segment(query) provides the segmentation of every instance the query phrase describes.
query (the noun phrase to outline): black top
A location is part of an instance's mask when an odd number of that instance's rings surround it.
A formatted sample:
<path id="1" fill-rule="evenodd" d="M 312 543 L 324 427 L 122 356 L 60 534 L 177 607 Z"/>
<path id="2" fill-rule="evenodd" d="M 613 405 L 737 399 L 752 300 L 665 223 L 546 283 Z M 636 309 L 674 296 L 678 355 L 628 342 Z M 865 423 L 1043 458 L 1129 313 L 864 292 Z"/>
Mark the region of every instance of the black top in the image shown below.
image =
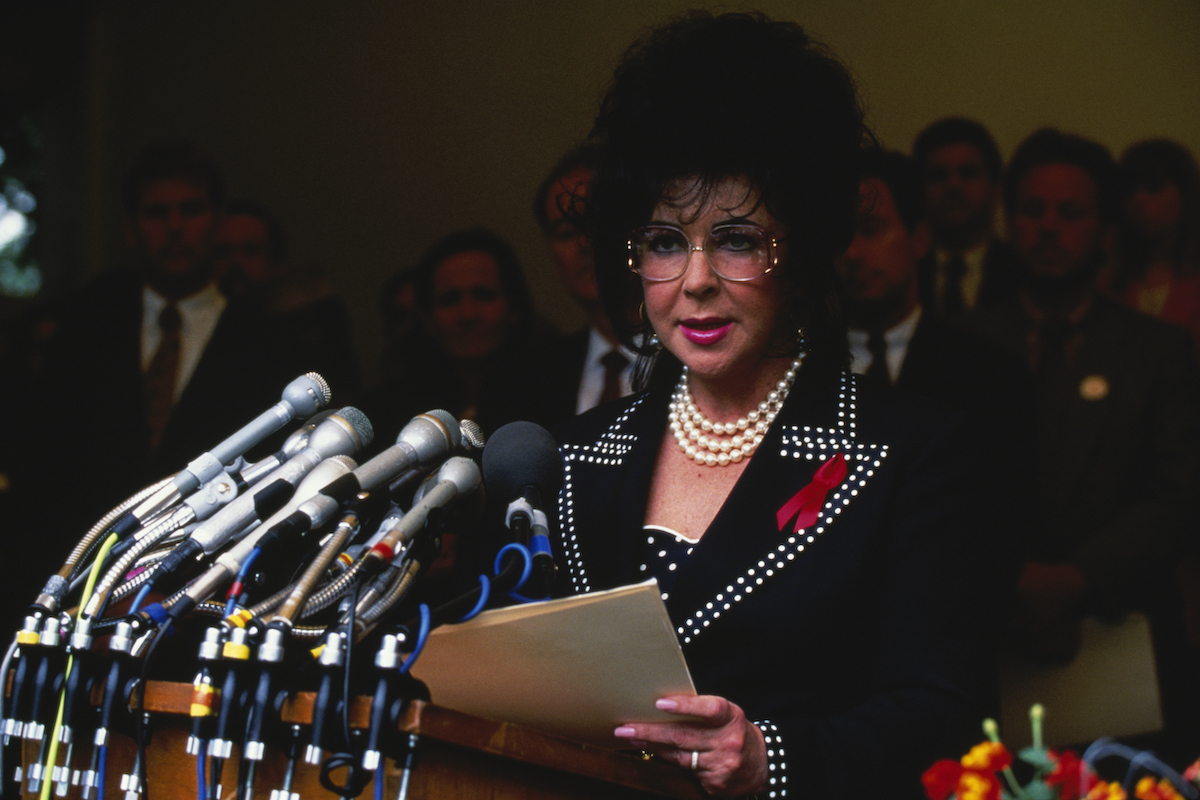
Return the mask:
<path id="1" fill-rule="evenodd" d="M 818 373 L 803 368 L 783 409 L 701 541 L 678 565 L 667 604 L 698 692 L 729 697 L 769 735 L 772 772 L 792 797 L 923 797 L 920 774 L 939 757 L 956 758 L 979 738 L 981 675 L 977 595 L 981 586 L 971 544 L 973 503 L 964 479 L 973 469 L 951 420 L 902 403 L 860 402 L 852 375 Z M 646 535 L 643 528 L 650 478 L 665 430 L 669 387 L 579 416 L 558 430 L 566 467 L 557 545 L 561 580 L 578 593 L 641 581 Z M 844 482 L 830 492 L 816 524 L 797 533 L 789 523 L 781 532 L 775 515 L 835 452 L 846 456 L 848 469 Z"/>

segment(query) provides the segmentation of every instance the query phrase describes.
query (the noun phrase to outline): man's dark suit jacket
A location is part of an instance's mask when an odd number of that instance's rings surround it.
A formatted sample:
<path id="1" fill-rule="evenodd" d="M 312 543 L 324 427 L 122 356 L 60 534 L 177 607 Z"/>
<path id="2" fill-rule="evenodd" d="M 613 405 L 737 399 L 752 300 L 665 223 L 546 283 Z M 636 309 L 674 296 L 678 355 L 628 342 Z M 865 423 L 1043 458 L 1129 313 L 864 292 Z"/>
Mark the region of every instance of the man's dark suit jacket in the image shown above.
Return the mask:
<path id="1" fill-rule="evenodd" d="M 1040 494 L 1023 518 L 1033 531 L 1025 559 L 1045 563 L 1071 563 L 1081 570 L 1088 587 L 1087 612 L 1104 617 L 1139 609 L 1149 616 L 1154 636 L 1167 726 L 1187 733 L 1198 747 L 1194 714 L 1200 712 L 1194 671 L 1179 675 L 1185 661 L 1180 604 L 1174 579 L 1175 558 L 1187 537 L 1194 537 L 1200 470 L 1200 377 L 1189 332 L 1127 308 L 1106 296 L 1096 295 L 1075 330 L 1074 355 L 1062 370 L 1036 378 L 1039 417 L 1036 462 Z M 975 316 L 980 332 L 1028 362 L 1035 321 L 1019 304 Z M 1176 727 L 1175 714 L 1187 717 Z"/>
<path id="2" fill-rule="evenodd" d="M 580 330 L 567 335 L 562 342 L 558 357 L 558 363 L 548 367 L 549 388 L 554 424 L 565 421 L 576 415 L 579 388 L 587 356 L 591 333 L 591 328 L 586 326 Z"/>
<path id="3" fill-rule="evenodd" d="M 29 601 L 93 523 L 136 491 L 181 469 L 280 400 L 285 385 L 303 372 L 304 354 L 292 353 L 273 335 L 269 322 L 253 307 L 231 302 L 226 308 L 185 390 L 173 410 L 157 450 L 150 451 L 143 377 L 140 362 L 143 281 L 137 272 L 118 271 L 99 276 L 68 306 L 47 356 L 44 383 L 35 389 L 29 417 L 35 420 L 22 444 L 24 455 L 17 491 L 24 502 L 9 522 L 9 536 L 19 535 L 30 558 L 29 583 L 36 583 Z"/>
<path id="4" fill-rule="evenodd" d="M 1021 276 L 1018 257 L 1010 244 L 993 237 L 988 243 L 983 263 L 983 275 L 974 310 L 993 308 L 1014 301 L 1020 288 Z M 919 295 L 922 306 L 929 312 L 939 315 L 941 307 L 935 295 L 937 264 L 935 251 L 931 248 L 929 253 L 918 264 L 918 275 Z"/>
<path id="5" fill-rule="evenodd" d="M 680 565 L 666 605 L 699 693 L 725 696 L 741 706 L 751 720 L 772 725 L 777 776 L 786 775 L 789 797 L 921 797 L 920 773 L 938 757 L 977 737 L 980 708 L 972 703 L 980 665 L 974 620 L 975 565 L 965 544 L 971 525 L 969 490 L 962 481 L 971 470 L 971 454 L 961 451 L 952 421 L 914 406 L 861 404 L 850 373 L 815 373 L 805 366 L 771 429 L 692 554 Z M 636 582 L 645 540 L 642 529 L 653 467 L 666 429 L 670 384 L 652 390 L 579 416 L 557 430 L 567 470 L 560 505 L 558 553 L 561 580 L 576 594 Z M 849 469 L 844 482 L 830 491 L 816 523 L 796 533 L 790 523 L 781 530 L 775 515 L 835 452 L 845 454 Z"/>
<path id="6" fill-rule="evenodd" d="M 978 481 L 985 490 L 981 501 L 989 505 L 985 520 L 994 524 L 986 526 L 987 540 L 980 536 L 987 562 L 994 567 L 998 587 L 1011 586 L 1016 577 L 1016 539 L 996 509 L 1033 491 L 1031 448 L 1035 415 L 1032 385 L 1025 362 L 982 336 L 923 312 L 909 345 L 893 390 L 964 413 L 968 429 L 980 456 Z"/>

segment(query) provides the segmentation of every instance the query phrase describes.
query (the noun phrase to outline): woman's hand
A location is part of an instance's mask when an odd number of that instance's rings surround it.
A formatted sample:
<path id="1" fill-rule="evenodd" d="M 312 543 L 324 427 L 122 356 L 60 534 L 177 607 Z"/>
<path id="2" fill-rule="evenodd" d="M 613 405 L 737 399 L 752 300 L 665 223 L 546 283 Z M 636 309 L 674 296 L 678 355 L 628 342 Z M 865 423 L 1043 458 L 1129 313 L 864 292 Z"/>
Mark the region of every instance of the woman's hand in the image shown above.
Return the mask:
<path id="1" fill-rule="evenodd" d="M 686 717 L 677 722 L 647 723 L 631 723 L 617 728 L 613 733 L 619 738 L 629 740 L 631 744 L 687 768 L 694 769 L 704 789 L 712 795 L 728 797 L 764 791 L 769 783 L 765 742 L 759 729 L 747 719 L 740 707 L 723 698 L 712 696 L 673 696 L 659 699 L 656 703 L 658 709 Z"/>

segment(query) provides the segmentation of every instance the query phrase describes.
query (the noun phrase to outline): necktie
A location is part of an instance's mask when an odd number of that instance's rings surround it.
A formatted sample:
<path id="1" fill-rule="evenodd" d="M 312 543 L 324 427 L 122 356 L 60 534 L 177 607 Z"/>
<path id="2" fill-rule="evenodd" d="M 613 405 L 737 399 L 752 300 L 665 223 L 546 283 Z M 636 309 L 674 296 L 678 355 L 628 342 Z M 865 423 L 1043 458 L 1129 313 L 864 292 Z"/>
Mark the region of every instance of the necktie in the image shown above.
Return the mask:
<path id="1" fill-rule="evenodd" d="M 961 313 L 967 309 L 962 284 L 967 269 L 965 261 L 961 255 L 955 255 L 949 258 L 944 266 L 944 274 L 943 311 L 947 316 Z"/>
<path id="2" fill-rule="evenodd" d="M 601 394 L 600 403 L 606 403 L 618 399 L 623 395 L 620 378 L 623 371 L 629 362 L 628 358 L 618 350 L 612 349 L 601 358 L 601 363 L 605 369 L 604 386 Z"/>
<path id="3" fill-rule="evenodd" d="M 168 305 L 161 311 L 158 322 L 161 330 L 160 343 L 147 369 L 145 378 L 148 412 L 147 420 L 150 430 L 150 445 L 152 450 L 157 448 L 174 403 L 174 395 L 178 372 L 181 344 L 181 316 L 175 305 Z"/>
<path id="4" fill-rule="evenodd" d="M 877 332 L 870 332 L 867 347 L 872 356 L 872 360 L 864 376 L 867 384 L 875 387 L 876 391 L 881 391 L 891 387 L 891 380 L 887 360 L 887 347 L 886 342 L 882 334 Z"/>

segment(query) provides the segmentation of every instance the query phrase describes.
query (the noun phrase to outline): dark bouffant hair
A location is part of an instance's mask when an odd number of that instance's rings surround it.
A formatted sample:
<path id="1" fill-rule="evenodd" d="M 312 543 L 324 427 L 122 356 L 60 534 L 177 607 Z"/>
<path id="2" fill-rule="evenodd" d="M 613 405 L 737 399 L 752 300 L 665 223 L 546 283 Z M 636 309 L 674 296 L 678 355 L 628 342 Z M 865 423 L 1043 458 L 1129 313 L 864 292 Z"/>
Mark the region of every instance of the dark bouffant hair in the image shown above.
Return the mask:
<path id="1" fill-rule="evenodd" d="M 914 140 L 913 149 L 913 158 L 919 169 L 924 170 L 930 157 L 935 150 L 951 144 L 968 144 L 976 148 L 982 159 L 990 179 L 994 182 L 1000 181 L 1003 166 L 1000 151 L 993 137 L 986 127 L 977 121 L 968 118 L 955 116 L 943 118 L 932 123 L 920 132 Z"/>
<path id="2" fill-rule="evenodd" d="M 1049 164 L 1065 164 L 1077 167 L 1088 173 L 1097 186 L 1099 219 L 1103 223 L 1116 222 L 1120 199 L 1117 167 L 1108 149 L 1099 143 L 1075 134 L 1065 133 L 1053 128 L 1043 128 L 1034 132 L 1017 147 L 1010 161 L 1003 192 L 1006 213 L 1011 217 L 1014 212 L 1018 187 L 1023 178 L 1035 168 Z"/>
<path id="3" fill-rule="evenodd" d="M 124 176 L 122 186 L 122 199 L 126 212 L 132 215 L 137 213 L 141 200 L 142 190 L 148 184 L 156 181 L 181 179 L 206 189 L 210 203 L 215 207 L 220 207 L 224 201 L 224 186 L 218 167 L 206 151 L 191 142 L 179 140 L 167 140 L 148 145 L 135 156 Z"/>
<path id="4" fill-rule="evenodd" d="M 581 226 L 593 240 L 600 293 L 623 341 L 632 346 L 635 333 L 649 334 L 649 326 L 633 327 L 622 322 L 634 318 L 642 298 L 640 281 L 627 268 L 627 241 L 631 230 L 646 223 L 673 180 L 697 177 L 702 201 L 724 179 L 744 176 L 759 193 L 768 211 L 785 226 L 790 256 L 779 269 L 790 324 L 803 328 L 808 359 L 846 361 L 845 325 L 834 259 L 850 242 L 855 231 L 861 149 L 867 135 L 853 81 L 845 67 L 795 23 L 772 20 L 758 13 L 713 15 L 694 11 L 653 30 L 627 50 L 604 97 L 591 136 L 604 146 L 604 158 L 593 179 Z"/>
<path id="5" fill-rule="evenodd" d="M 502 237 L 487 228 L 479 227 L 452 232 L 441 238 L 427 249 L 413 270 L 414 292 L 415 301 L 418 308 L 429 311 L 433 306 L 433 294 L 434 273 L 439 265 L 452 256 L 467 252 L 482 252 L 491 256 L 498 268 L 499 279 L 509 306 L 520 320 L 528 319 L 533 313 L 532 295 L 515 251 Z"/>

